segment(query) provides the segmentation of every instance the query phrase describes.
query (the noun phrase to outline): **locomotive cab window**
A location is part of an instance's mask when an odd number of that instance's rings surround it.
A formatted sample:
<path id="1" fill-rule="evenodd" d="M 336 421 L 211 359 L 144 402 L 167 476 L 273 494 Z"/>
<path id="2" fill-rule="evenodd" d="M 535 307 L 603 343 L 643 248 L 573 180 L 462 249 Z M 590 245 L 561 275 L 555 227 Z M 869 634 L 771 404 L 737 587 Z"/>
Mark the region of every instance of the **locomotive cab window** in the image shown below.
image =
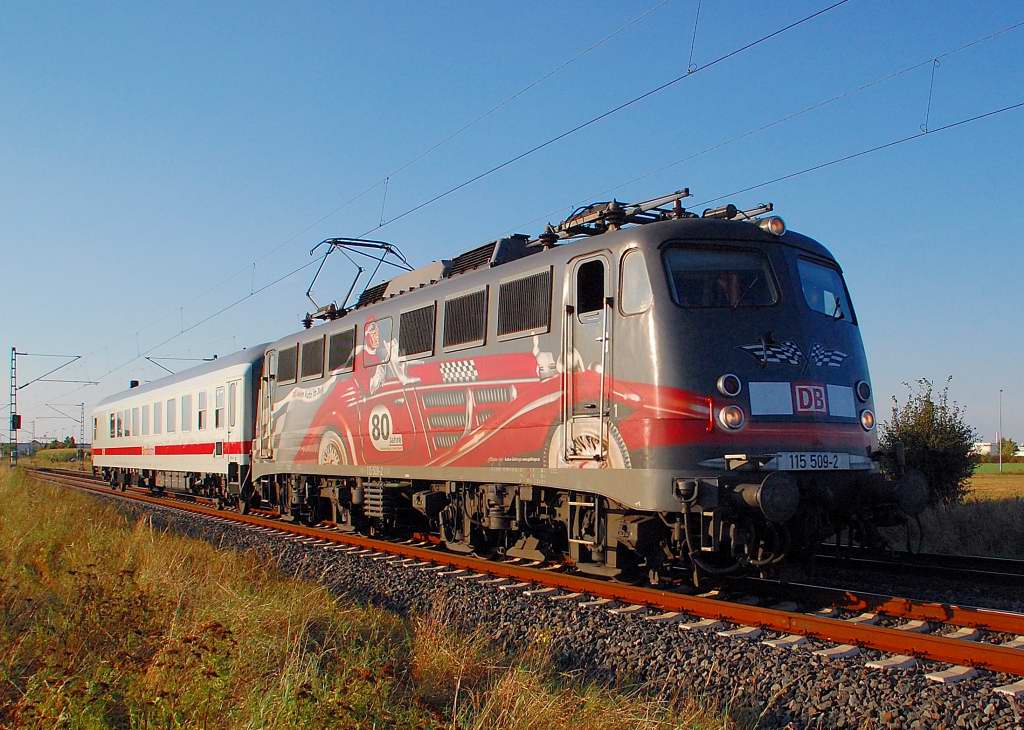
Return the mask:
<path id="1" fill-rule="evenodd" d="M 278 353 L 277 366 L 277 384 L 281 385 L 295 382 L 297 371 L 297 346 L 282 350 Z"/>
<path id="2" fill-rule="evenodd" d="M 814 311 L 834 319 L 844 319 L 850 322 L 855 322 L 854 316 L 840 271 L 830 266 L 820 264 L 804 258 L 799 258 L 798 264 L 801 286 L 806 303 Z"/>
<path id="3" fill-rule="evenodd" d="M 354 327 L 330 336 L 328 359 L 328 368 L 330 372 L 349 372 L 353 371 L 356 332 Z"/>
<path id="4" fill-rule="evenodd" d="M 778 290 L 767 258 L 761 252 L 710 247 L 676 246 L 665 250 L 664 258 L 673 297 L 677 304 L 689 308 L 729 308 L 770 306 L 778 302 Z"/>
<path id="5" fill-rule="evenodd" d="M 429 305 L 401 313 L 399 325 L 399 355 L 404 359 L 409 359 L 433 355 L 434 343 L 435 304 Z"/>
<path id="6" fill-rule="evenodd" d="M 652 289 L 645 262 L 642 252 L 636 249 L 631 249 L 623 255 L 620 268 L 620 284 L 619 301 L 622 313 L 626 315 L 638 314 L 644 312 L 651 306 L 653 299 Z"/>
<path id="7" fill-rule="evenodd" d="M 576 275 L 576 297 L 577 315 L 581 320 L 595 317 L 600 314 L 604 306 L 605 288 L 605 269 L 603 261 L 599 259 L 594 259 L 586 262 L 579 266 Z"/>
<path id="8" fill-rule="evenodd" d="M 301 361 L 301 377 L 303 380 L 319 378 L 323 376 L 324 362 L 324 337 L 308 342 L 302 344 Z"/>

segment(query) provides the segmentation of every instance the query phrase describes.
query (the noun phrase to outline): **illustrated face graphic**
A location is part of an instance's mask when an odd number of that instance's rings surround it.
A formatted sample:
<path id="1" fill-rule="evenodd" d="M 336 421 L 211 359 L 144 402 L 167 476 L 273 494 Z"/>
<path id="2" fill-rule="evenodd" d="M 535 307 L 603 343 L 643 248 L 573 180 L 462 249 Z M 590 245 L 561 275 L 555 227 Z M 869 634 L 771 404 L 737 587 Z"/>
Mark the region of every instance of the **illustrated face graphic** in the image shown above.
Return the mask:
<path id="1" fill-rule="evenodd" d="M 366 354 L 372 356 L 376 354 L 380 344 L 380 333 L 378 323 L 374 320 L 370 320 L 365 324 L 364 335 L 364 350 Z"/>

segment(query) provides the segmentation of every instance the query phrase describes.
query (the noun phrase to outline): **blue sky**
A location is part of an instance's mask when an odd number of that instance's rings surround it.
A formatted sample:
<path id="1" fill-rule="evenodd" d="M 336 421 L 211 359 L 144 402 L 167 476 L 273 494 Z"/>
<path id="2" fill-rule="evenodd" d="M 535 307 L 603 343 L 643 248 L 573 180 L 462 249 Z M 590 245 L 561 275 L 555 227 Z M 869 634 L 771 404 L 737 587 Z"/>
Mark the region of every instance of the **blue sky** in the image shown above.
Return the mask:
<path id="1" fill-rule="evenodd" d="M 360 235 L 381 221 L 382 185 L 345 207 L 341 204 L 555 68 L 557 72 L 394 176 L 387 187 L 386 219 L 687 69 L 697 0 L 633 2 L 157 3 L 132 4 L 6 3 L 0 17 L 0 235 L 5 263 L 1 287 L 9 313 L 0 326 L 0 347 L 87 354 L 64 377 L 101 380 L 100 386 L 36 385 L 21 392 L 25 419 L 50 414 L 44 404 L 97 400 L 136 379 L 155 379 L 162 371 L 137 356 L 308 260 L 308 249 L 325 236 Z M 697 202 L 916 132 L 925 119 L 932 68 L 929 64 L 852 94 L 856 88 L 1024 20 L 1024 6 L 1016 2 L 935 3 L 854 1 L 688 79 L 380 230 L 417 264 L 459 252 L 513 230 L 534 234 L 578 203 L 614 195 L 634 201 L 689 185 Z M 857 309 L 881 412 L 904 380 L 953 377 L 952 391 L 984 438 L 995 438 L 998 390 L 1004 387 L 1004 432 L 1024 439 L 1020 289 L 1024 242 L 1015 224 L 1022 187 L 1024 108 L 735 197 L 740 205 L 772 200 L 791 227 L 824 241 L 842 262 Z M 1023 26 L 943 58 L 936 70 L 929 119 L 931 128 L 1024 100 Z M 294 330 L 307 307 L 308 268 L 161 346 L 151 354 L 181 356 L 220 354 Z M 782 4 L 703 0 L 692 62 L 700 65 L 828 4 L 799 0 Z M 315 290 L 323 300 L 343 294 L 350 275 L 339 259 L 329 264 Z M 697 153 L 839 94 L 844 98 L 694 157 Z M 39 421 L 38 430 L 78 432 L 71 422 Z M 21 377 L 41 373 L 45 362 L 25 360 Z"/>

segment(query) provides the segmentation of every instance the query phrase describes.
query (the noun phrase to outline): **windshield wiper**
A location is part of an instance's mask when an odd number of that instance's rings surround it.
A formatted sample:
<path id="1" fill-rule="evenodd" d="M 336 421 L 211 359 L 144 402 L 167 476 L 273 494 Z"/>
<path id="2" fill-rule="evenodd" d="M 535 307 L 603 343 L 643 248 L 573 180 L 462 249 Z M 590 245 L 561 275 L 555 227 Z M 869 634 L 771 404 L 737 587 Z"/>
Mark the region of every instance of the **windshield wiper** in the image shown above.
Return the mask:
<path id="1" fill-rule="evenodd" d="M 832 314 L 832 317 L 834 320 L 845 319 L 845 315 L 841 309 L 839 300 L 837 298 L 834 310 Z"/>
<path id="2" fill-rule="evenodd" d="M 738 308 L 747 295 L 758 281 L 760 277 L 760 272 L 758 272 L 734 303 L 731 308 L 734 310 Z"/>

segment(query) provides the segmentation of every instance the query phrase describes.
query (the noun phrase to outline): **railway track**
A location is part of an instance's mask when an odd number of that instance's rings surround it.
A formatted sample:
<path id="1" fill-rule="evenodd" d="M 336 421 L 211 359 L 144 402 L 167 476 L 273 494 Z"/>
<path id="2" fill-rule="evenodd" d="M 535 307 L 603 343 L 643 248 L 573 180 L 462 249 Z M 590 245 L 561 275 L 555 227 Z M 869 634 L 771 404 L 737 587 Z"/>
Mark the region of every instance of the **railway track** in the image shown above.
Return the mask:
<path id="1" fill-rule="evenodd" d="M 971 678 L 981 669 L 1023 678 L 995 690 L 1011 697 L 1024 697 L 1024 614 L 926 601 L 812 585 L 753 580 L 741 581 L 739 586 L 762 597 L 721 592 L 698 595 L 600 580 L 575 574 L 567 566 L 514 560 L 498 562 L 446 551 L 424 540 L 389 541 L 273 519 L 268 513 L 243 515 L 216 509 L 199 498 L 156 497 L 141 489 L 115 493 L 99 479 L 58 470 L 32 469 L 37 478 L 58 485 L 184 511 L 333 550 L 346 551 L 412 569 L 429 570 L 465 580 L 476 580 L 505 590 L 518 589 L 555 600 L 576 600 L 582 605 L 606 608 L 620 614 L 634 614 L 646 620 L 678 623 L 683 630 L 714 631 L 722 636 L 760 639 L 764 630 L 782 634 L 763 642 L 782 650 L 810 646 L 810 638 L 826 644 L 814 653 L 820 656 L 846 658 L 868 648 L 890 655 L 867 664 L 876 669 L 903 669 L 922 659 L 952 665 L 925 675 L 936 682 L 953 682 Z M 765 597 L 775 601 L 770 605 L 759 605 Z"/>
<path id="2" fill-rule="evenodd" d="M 1024 561 L 1005 558 L 935 553 L 916 553 L 901 551 L 885 553 L 856 546 L 843 546 L 837 550 L 833 544 L 815 554 L 814 561 L 819 566 L 823 566 L 882 571 L 892 574 L 910 574 L 983 581 L 987 584 L 1014 586 L 1024 586 Z"/>

